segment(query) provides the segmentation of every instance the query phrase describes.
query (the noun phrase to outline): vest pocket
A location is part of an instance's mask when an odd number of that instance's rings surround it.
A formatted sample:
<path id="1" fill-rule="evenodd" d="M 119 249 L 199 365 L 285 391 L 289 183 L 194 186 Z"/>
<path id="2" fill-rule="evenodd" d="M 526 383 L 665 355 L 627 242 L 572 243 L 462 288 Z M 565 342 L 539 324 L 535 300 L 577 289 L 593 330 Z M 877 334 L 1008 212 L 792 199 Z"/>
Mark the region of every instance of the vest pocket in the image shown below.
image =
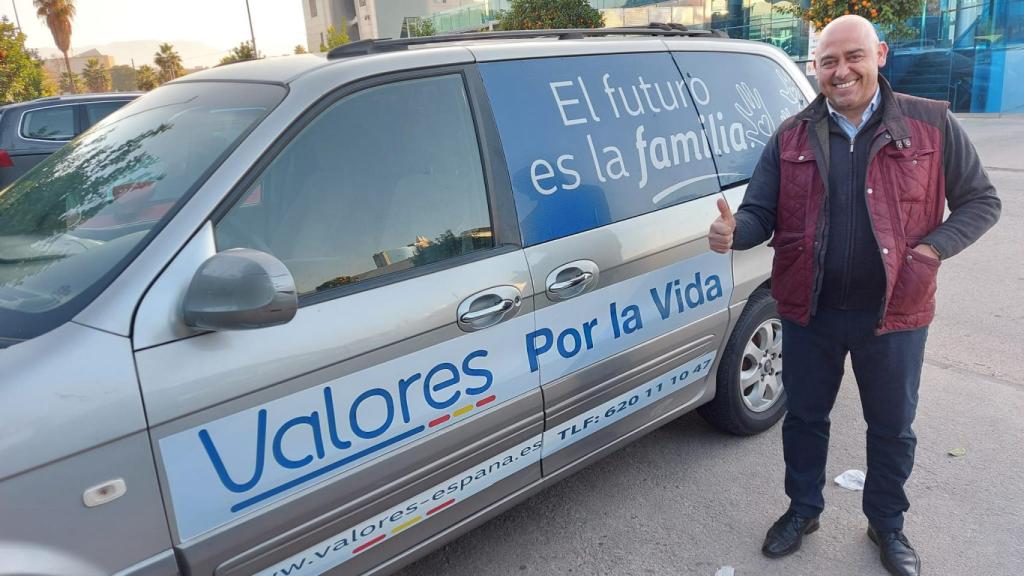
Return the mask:
<path id="1" fill-rule="evenodd" d="M 932 163 L 935 157 L 935 151 L 931 149 L 899 149 L 891 144 L 885 148 L 885 155 L 889 161 L 889 182 L 893 182 L 899 193 L 899 202 L 904 203 L 921 203 L 927 201 L 932 173 Z"/>
<path id="2" fill-rule="evenodd" d="M 810 265 L 812 260 L 809 251 L 805 248 L 805 240 L 801 237 L 796 239 L 792 238 L 775 240 L 772 274 L 772 295 L 780 303 L 800 306 L 809 304 L 809 289 L 812 282 Z"/>
<path id="3" fill-rule="evenodd" d="M 907 247 L 892 294 L 889 305 L 889 313 L 899 315 L 909 315 L 919 313 L 930 309 L 934 304 L 937 285 L 937 272 L 942 262 L 926 255 L 918 253 Z"/>
<path id="4" fill-rule="evenodd" d="M 780 153 L 780 186 L 777 219 L 777 230 L 783 231 L 802 232 L 806 226 L 805 221 L 810 200 L 812 184 L 818 176 L 814 153 L 810 150 L 787 150 Z"/>

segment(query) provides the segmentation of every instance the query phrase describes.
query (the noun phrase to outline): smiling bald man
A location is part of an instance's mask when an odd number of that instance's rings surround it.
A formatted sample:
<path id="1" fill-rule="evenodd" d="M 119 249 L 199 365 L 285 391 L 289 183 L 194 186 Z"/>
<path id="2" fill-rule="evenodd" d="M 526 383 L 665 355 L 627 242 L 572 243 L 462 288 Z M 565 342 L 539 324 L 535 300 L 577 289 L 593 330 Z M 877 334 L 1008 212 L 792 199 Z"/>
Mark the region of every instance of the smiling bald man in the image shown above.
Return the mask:
<path id="1" fill-rule="evenodd" d="M 904 488 L 913 466 L 916 437 L 912 430 L 928 327 L 934 315 L 936 280 L 940 264 L 974 242 L 997 221 L 1002 206 L 973 146 L 945 103 L 895 93 L 879 73 L 889 51 L 866 19 L 850 15 L 836 19 L 824 29 L 814 59 L 822 94 L 804 110 L 784 122 L 766 147 L 735 216 L 723 199 L 718 201 L 721 216 L 712 223 L 708 238 L 713 251 L 749 249 L 771 238 L 775 250 L 771 286 L 783 322 L 784 382 L 788 411 L 782 429 L 789 509 L 769 529 L 761 551 L 772 558 L 788 555 L 800 548 L 803 536 L 819 529 L 832 408 L 850 355 L 867 424 L 867 476 L 862 500 L 870 539 L 879 547 L 882 564 L 893 575 L 919 575 L 920 559 L 904 533 L 904 513 L 910 507 Z M 947 202 L 951 215 L 942 221 Z"/>

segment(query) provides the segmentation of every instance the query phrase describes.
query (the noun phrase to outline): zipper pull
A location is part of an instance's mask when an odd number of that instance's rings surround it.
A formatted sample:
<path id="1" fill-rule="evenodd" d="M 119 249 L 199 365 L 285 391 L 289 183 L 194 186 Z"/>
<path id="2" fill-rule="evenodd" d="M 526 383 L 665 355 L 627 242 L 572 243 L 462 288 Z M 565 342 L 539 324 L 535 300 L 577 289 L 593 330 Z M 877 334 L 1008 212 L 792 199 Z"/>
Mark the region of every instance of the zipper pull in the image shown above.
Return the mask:
<path id="1" fill-rule="evenodd" d="M 854 152 L 854 146 L 855 136 L 850 138 L 850 153 L 853 154 Z"/>

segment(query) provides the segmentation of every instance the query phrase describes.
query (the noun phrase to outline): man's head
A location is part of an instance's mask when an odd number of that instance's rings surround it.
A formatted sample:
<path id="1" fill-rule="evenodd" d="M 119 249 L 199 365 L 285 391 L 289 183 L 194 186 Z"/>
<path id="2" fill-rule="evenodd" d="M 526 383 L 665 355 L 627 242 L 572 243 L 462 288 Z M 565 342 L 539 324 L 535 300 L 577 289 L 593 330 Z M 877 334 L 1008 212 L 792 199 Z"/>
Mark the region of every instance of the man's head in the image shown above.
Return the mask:
<path id="1" fill-rule="evenodd" d="M 815 68 L 818 75 L 820 89 L 836 111 L 848 117 L 856 118 L 868 107 L 878 87 L 878 69 L 885 64 L 888 48 L 886 44 L 880 41 L 872 24 L 864 18 L 856 15 L 845 15 L 834 20 L 824 28 L 815 51 Z"/>

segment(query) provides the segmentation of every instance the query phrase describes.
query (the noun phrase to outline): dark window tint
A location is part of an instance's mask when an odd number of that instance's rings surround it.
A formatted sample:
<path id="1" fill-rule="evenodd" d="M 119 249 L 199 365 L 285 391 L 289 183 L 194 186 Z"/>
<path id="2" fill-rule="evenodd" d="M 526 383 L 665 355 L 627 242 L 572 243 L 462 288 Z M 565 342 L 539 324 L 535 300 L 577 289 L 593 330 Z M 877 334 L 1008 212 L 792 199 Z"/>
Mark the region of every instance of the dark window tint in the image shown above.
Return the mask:
<path id="1" fill-rule="evenodd" d="M 640 215 L 719 191 L 714 163 L 708 151 L 698 116 L 679 71 L 668 53 L 655 53 L 542 59 L 484 64 L 480 66 L 506 155 L 525 244 L 532 245 Z"/>
<path id="2" fill-rule="evenodd" d="M 126 105 L 128 101 L 110 101 L 104 102 L 88 103 L 84 105 L 86 114 L 86 124 L 85 129 L 87 129 L 101 120 L 111 113 Z"/>
<path id="3" fill-rule="evenodd" d="M 769 58 L 748 54 L 693 52 L 673 54 L 686 78 L 690 92 L 707 130 L 723 186 L 749 179 L 766 144 L 782 121 L 808 105 L 803 94 L 785 70 Z"/>
<path id="4" fill-rule="evenodd" d="M 316 0 L 309 0 L 309 9 L 311 18 L 316 18 L 318 15 Z"/>
<path id="5" fill-rule="evenodd" d="M 312 293 L 427 264 L 494 246 L 477 139 L 461 75 L 398 82 L 368 89 L 342 99 L 322 113 L 289 144 L 216 227 L 218 248 L 249 247 L 265 251 L 282 260 L 293 274 L 300 294 Z"/>
<path id="6" fill-rule="evenodd" d="M 22 124 L 22 135 L 26 138 L 49 140 L 69 140 L 75 136 L 74 107 L 70 105 L 38 109 L 26 112 L 23 117 Z"/>

